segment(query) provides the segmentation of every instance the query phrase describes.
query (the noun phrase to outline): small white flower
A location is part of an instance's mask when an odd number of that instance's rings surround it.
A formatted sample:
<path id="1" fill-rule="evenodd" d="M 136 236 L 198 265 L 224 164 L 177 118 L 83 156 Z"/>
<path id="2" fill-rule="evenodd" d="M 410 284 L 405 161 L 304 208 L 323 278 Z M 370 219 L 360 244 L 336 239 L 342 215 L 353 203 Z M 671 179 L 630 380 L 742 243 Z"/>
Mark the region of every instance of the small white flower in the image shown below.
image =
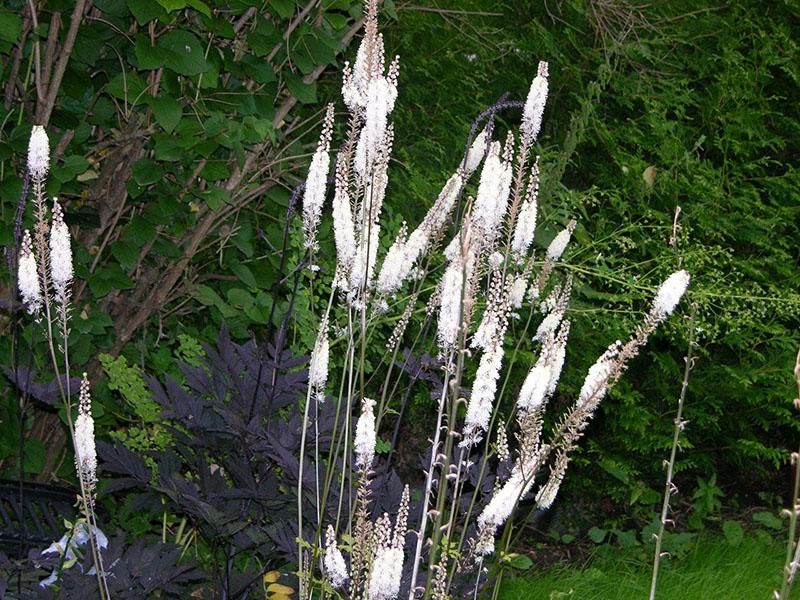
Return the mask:
<path id="1" fill-rule="evenodd" d="M 375 419 L 373 411 L 375 401 L 368 398 L 364 398 L 362 404 L 362 411 L 356 425 L 354 448 L 356 455 L 355 465 L 362 469 L 368 469 L 371 465 L 374 459 L 376 444 L 376 440 Z"/>
<path id="2" fill-rule="evenodd" d="M 337 283 L 347 289 L 347 280 L 355 258 L 356 246 L 351 206 L 345 183 L 339 181 L 340 176 L 338 173 L 336 191 L 333 202 L 333 212 L 334 234 L 337 256 Z"/>
<path id="3" fill-rule="evenodd" d="M 528 284 L 527 277 L 523 274 L 516 276 L 509 296 L 509 303 L 512 308 L 517 309 L 521 308 L 523 303 Z"/>
<path id="4" fill-rule="evenodd" d="M 539 409 L 554 392 L 564 364 L 566 353 L 566 345 L 570 325 L 567 320 L 562 325 L 557 335 L 552 331 L 548 332 L 544 341 L 539 358 L 527 376 L 520 391 L 517 403 L 520 410 L 531 411 Z"/>
<path id="5" fill-rule="evenodd" d="M 494 403 L 504 352 L 501 336 L 492 342 L 485 350 L 480 360 L 467 410 L 463 432 L 463 440 L 460 445 L 464 448 L 480 441 L 482 434 L 488 430 Z"/>
<path id="6" fill-rule="evenodd" d="M 316 398 L 320 402 L 324 402 L 325 398 L 325 388 L 328 376 L 329 352 L 328 325 L 327 317 L 324 317 L 320 326 L 314 348 L 311 357 L 308 376 L 309 386 L 311 390 L 311 396 Z"/>
<path id="7" fill-rule="evenodd" d="M 75 458 L 76 468 L 79 476 L 87 487 L 87 493 L 91 495 L 97 480 L 96 478 L 97 458 L 94 431 L 94 423 L 91 412 L 91 399 L 87 374 L 84 372 L 81 384 L 79 402 L 79 411 L 74 425 L 75 447 Z"/>
<path id="8" fill-rule="evenodd" d="M 677 306 L 685 292 L 690 282 L 691 277 L 689 273 L 683 269 L 674 273 L 666 280 L 661 285 L 653 302 L 652 310 L 658 319 L 663 319 L 670 315 Z"/>
<path id="9" fill-rule="evenodd" d="M 468 151 L 464 165 L 464 169 L 467 176 L 468 177 L 476 170 L 486 153 L 487 141 L 487 131 L 485 127 L 476 137 L 473 142 Z"/>
<path id="10" fill-rule="evenodd" d="M 518 504 L 530 490 L 534 482 L 534 469 L 538 463 L 537 457 L 535 456 L 523 462 L 519 458 L 513 468 L 509 479 L 494 494 L 491 500 L 478 517 L 477 522 L 480 528 L 487 527 L 494 531 L 505 522 Z"/>
<path id="11" fill-rule="evenodd" d="M 501 147 L 499 142 L 493 142 L 485 159 L 474 207 L 473 218 L 479 229 L 486 245 L 490 245 L 499 235 L 503 219 L 507 210 L 512 174 L 511 165 L 503 162 L 500 156 Z"/>
<path id="12" fill-rule="evenodd" d="M 489 257 L 488 262 L 490 267 L 495 270 L 501 267 L 503 263 L 505 258 L 503 254 L 498 251 L 494 251 Z"/>
<path id="13" fill-rule="evenodd" d="M 533 339 L 535 341 L 544 342 L 548 334 L 553 333 L 561 322 L 564 315 L 564 310 L 556 309 L 549 313 L 542 321 L 539 325 Z"/>
<path id="14" fill-rule="evenodd" d="M 69 301 L 71 283 L 73 278 L 73 264 L 69 229 L 64 221 L 62 208 L 55 197 L 54 199 L 49 243 L 50 253 L 50 274 L 53 284 L 56 303 L 65 304 Z"/>
<path id="15" fill-rule="evenodd" d="M 329 104 L 317 149 L 312 159 L 307 178 L 303 202 L 303 214 L 305 241 L 305 247 L 314 251 L 317 247 L 316 235 L 326 194 L 330 162 L 329 151 L 333 122 L 333 105 Z"/>
<path id="16" fill-rule="evenodd" d="M 522 122 L 520 126 L 520 130 L 532 143 L 536 140 L 540 130 L 544 108 L 547 100 L 548 90 L 548 63 L 540 60 L 537 75 L 532 82 L 523 112 Z"/>
<path id="17" fill-rule="evenodd" d="M 334 588 L 339 588 L 343 586 L 349 577 L 346 564 L 343 556 L 337 545 L 334 528 L 329 524 L 326 533 L 326 551 L 324 559 L 324 563 L 325 571 L 331 583 Z"/>
<path id="18" fill-rule="evenodd" d="M 539 157 L 537 157 L 532 168 L 526 197 L 520 209 L 514 231 L 512 242 L 512 251 L 518 263 L 523 261 L 534 238 L 537 218 L 539 174 Z"/>
<path id="19" fill-rule="evenodd" d="M 40 312 L 43 303 L 43 299 L 41 287 L 39 279 L 37 262 L 32 247 L 32 242 L 29 230 L 25 230 L 20 251 L 18 270 L 18 288 L 23 301 L 29 314 L 37 318 Z"/>
<path id="20" fill-rule="evenodd" d="M 43 180 L 46 176 L 49 170 L 49 157 L 50 153 L 49 144 L 49 140 L 44 127 L 36 125 L 32 129 L 28 149 L 28 169 L 31 175 L 34 180 Z"/>
<path id="21" fill-rule="evenodd" d="M 457 343 L 462 310 L 462 294 L 464 278 L 463 268 L 464 262 L 460 255 L 448 265 L 443 276 L 440 308 L 437 334 L 439 345 L 444 354 L 455 347 Z"/>
<path id="22" fill-rule="evenodd" d="M 393 600 L 399 593 L 404 556 L 401 549 L 393 547 L 384 547 L 377 552 L 371 568 L 369 586 L 369 600 Z"/>
<path id="23" fill-rule="evenodd" d="M 585 407 L 589 410 L 593 410 L 603 397 L 607 391 L 610 378 L 618 366 L 618 358 L 619 352 L 622 347 L 622 343 L 618 340 L 611 344 L 607 349 L 590 368 L 582 386 L 579 396 L 578 404 Z"/>
<path id="24" fill-rule="evenodd" d="M 560 259 L 569 242 L 576 225 L 576 221 L 572 220 L 565 229 L 560 232 L 552 241 L 549 246 L 546 253 L 547 259 L 554 262 Z"/>

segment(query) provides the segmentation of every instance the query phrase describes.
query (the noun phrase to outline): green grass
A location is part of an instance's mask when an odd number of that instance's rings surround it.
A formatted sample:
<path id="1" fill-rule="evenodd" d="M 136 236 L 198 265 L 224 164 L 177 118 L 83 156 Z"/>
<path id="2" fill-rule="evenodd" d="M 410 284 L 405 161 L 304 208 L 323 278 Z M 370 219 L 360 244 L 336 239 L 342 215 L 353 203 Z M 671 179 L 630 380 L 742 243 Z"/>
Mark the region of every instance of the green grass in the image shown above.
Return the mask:
<path id="1" fill-rule="evenodd" d="M 770 600 L 774 589 L 779 586 L 785 548 L 781 543 L 766 544 L 763 540 L 747 537 L 736 547 L 719 538 L 706 538 L 698 540 L 687 554 L 678 560 L 662 562 L 656 599 L 661 600 Z M 620 552 L 611 557 L 594 557 L 585 568 L 567 567 L 555 568 L 539 573 L 532 572 L 522 576 L 506 579 L 502 585 L 498 600 L 555 600 L 559 599 L 592 600 L 646 600 L 649 594 L 651 567 L 641 558 Z M 800 588 L 796 587 L 791 598 L 800 598 Z"/>

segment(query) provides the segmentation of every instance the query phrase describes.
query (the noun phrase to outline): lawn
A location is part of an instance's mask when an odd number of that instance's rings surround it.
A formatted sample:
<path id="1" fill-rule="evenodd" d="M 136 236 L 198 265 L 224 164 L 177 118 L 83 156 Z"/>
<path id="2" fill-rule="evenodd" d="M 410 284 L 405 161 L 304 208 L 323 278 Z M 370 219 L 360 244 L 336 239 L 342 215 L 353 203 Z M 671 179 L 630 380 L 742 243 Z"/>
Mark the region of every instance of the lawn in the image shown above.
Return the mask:
<path id="1" fill-rule="evenodd" d="M 753 537 L 747 537 L 735 546 L 720 538 L 701 538 L 682 559 L 662 563 L 657 596 L 658 600 L 744 600 L 771 599 L 773 591 L 779 584 L 785 549 L 781 543 L 769 543 Z M 523 576 L 508 579 L 502 584 L 499 600 L 551 600 L 571 598 L 583 600 L 607 600 L 648 599 L 652 568 L 642 558 L 620 552 L 610 557 L 595 556 L 582 568 L 574 566 L 557 567 L 540 573 L 531 572 Z M 800 598 L 800 593 L 796 588 L 791 598 Z"/>

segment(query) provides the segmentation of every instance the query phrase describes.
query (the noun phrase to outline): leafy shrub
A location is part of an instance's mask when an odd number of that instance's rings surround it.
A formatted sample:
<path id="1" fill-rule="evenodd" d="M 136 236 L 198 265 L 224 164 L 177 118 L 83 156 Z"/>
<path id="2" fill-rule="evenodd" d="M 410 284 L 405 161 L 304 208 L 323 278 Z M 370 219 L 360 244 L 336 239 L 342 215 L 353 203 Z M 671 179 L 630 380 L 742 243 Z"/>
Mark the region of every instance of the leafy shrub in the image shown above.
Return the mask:
<path id="1" fill-rule="evenodd" d="M 25 150 L 32 123 L 47 126 L 53 144 L 52 172 L 46 194 L 60 198 L 79 241 L 75 249 L 76 272 L 82 283 L 76 290 L 71 349 L 73 365 L 86 365 L 100 349 L 116 356 L 125 349 L 133 363 L 162 366 L 171 353 L 159 354 L 156 345 L 173 345 L 179 333 L 214 339 L 219 324 L 208 326 L 208 315 L 224 316 L 240 338 L 250 326 L 266 324 L 277 262 L 273 252 L 282 229 L 273 220 L 286 209 L 286 181 L 302 162 L 304 124 L 317 98 L 317 79 L 359 29 L 359 4 L 345 0 L 304 8 L 292 2 L 259 2 L 135 0 L 91 3 L 74 0 L 46 6 L 10 0 L 0 4 L 0 53 L 4 63 L 0 187 L 0 240 L 7 248 L 20 244 L 14 237 L 17 207 L 23 210 L 28 182 L 23 180 Z M 60 462 L 64 432 L 53 417 L 40 417 L 43 441 L 49 452 L 45 472 Z M 4 345 L 1 356 L 4 364 L 12 364 L 18 357 Z M 91 375 L 101 372 L 98 363 L 88 364 Z M 44 355 L 34 346 L 35 361 Z"/>

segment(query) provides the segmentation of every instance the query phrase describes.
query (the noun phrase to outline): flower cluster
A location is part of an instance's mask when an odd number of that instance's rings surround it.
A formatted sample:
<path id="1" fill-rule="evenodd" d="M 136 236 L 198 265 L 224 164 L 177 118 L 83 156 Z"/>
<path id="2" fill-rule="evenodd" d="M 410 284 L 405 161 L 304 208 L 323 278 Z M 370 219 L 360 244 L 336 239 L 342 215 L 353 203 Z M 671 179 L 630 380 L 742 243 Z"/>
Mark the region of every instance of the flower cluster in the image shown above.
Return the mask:
<path id="1" fill-rule="evenodd" d="M 305 247 L 312 250 L 317 249 L 318 245 L 316 236 L 326 195 L 330 163 L 329 153 L 334 119 L 334 104 L 329 104 L 327 108 L 322 131 L 316 152 L 313 156 L 309 170 L 304 191 L 303 214 L 305 241 Z"/>
<path id="2" fill-rule="evenodd" d="M 84 373 L 81 384 L 77 417 L 74 424 L 75 440 L 75 459 L 76 469 L 79 477 L 87 488 L 87 493 L 91 494 L 97 481 L 96 477 L 97 459 L 94 431 L 94 422 L 91 411 L 91 402 L 90 387 L 86 372 Z"/>
<path id="3" fill-rule="evenodd" d="M 657 325 L 675 309 L 689 282 L 688 272 L 678 271 L 660 287 L 646 319 L 627 343 L 615 342 L 589 370 L 578 397 L 551 427 L 545 413 L 564 369 L 571 324 L 568 316 L 573 281 L 557 272 L 578 223 L 571 219 L 547 244 L 537 238 L 541 160 L 531 152 L 540 132 L 548 91 L 548 64 L 541 62 L 525 103 L 518 137 L 511 130 L 500 140 L 493 140 L 495 108 L 480 115 L 487 120 L 418 227 L 403 222 L 398 231 L 382 231 L 380 219 L 389 176 L 389 158 L 394 140 L 390 119 L 397 97 L 398 62 L 385 66 L 383 39 L 377 30 L 377 0 L 366 0 L 365 33 L 353 66 L 345 65 L 342 93 L 350 115 L 349 135 L 336 153 L 333 219 L 337 266 L 330 297 L 313 350 L 309 375 L 309 398 L 322 398 L 327 381 L 329 321 L 349 333 L 339 405 L 347 411 L 342 450 L 326 462 L 327 481 L 351 482 L 357 492 L 347 515 L 337 509 L 336 523 L 314 542 L 328 584 L 354 598 L 389 600 L 424 589 L 438 599 L 452 597 L 454 575 L 465 571 L 494 551 L 496 531 L 512 516 L 520 501 L 530 495 L 541 509 L 553 504 L 577 443 L 604 396 Z M 435 349 L 442 376 L 436 378 L 438 400 L 415 531 L 415 547 L 407 562 L 404 545 L 408 516 L 408 487 L 404 492 L 393 528 L 388 514 L 378 515 L 372 503 L 378 480 L 373 478 L 380 419 L 393 413 L 394 394 L 402 383 L 391 385 L 405 330 L 421 299 L 427 320 L 418 336 Z M 506 353 L 508 322 L 526 309 L 539 318 L 514 332 L 533 343 L 534 356 L 515 399 L 515 420 L 500 425 L 498 388 L 511 395 L 511 386 L 498 386 L 507 361 L 517 360 L 517 353 Z M 320 219 L 333 119 L 328 118 L 308 175 L 304 216 L 306 246 Z M 385 313 L 403 304 L 402 314 L 388 317 L 394 326 L 378 369 L 366 353 L 376 325 L 386 325 Z M 501 464 L 491 493 L 472 477 L 498 458 Z M 335 537 L 342 518 L 347 521 L 349 559 L 345 559 Z M 379 403 L 364 396 L 382 375 L 387 366 Z M 440 255 L 436 248 L 446 235 L 448 241 Z M 487 441 L 496 435 L 496 457 Z M 421 576 L 429 578 L 423 587 L 416 584 Z M 410 280 L 408 295 L 399 294 Z"/>

